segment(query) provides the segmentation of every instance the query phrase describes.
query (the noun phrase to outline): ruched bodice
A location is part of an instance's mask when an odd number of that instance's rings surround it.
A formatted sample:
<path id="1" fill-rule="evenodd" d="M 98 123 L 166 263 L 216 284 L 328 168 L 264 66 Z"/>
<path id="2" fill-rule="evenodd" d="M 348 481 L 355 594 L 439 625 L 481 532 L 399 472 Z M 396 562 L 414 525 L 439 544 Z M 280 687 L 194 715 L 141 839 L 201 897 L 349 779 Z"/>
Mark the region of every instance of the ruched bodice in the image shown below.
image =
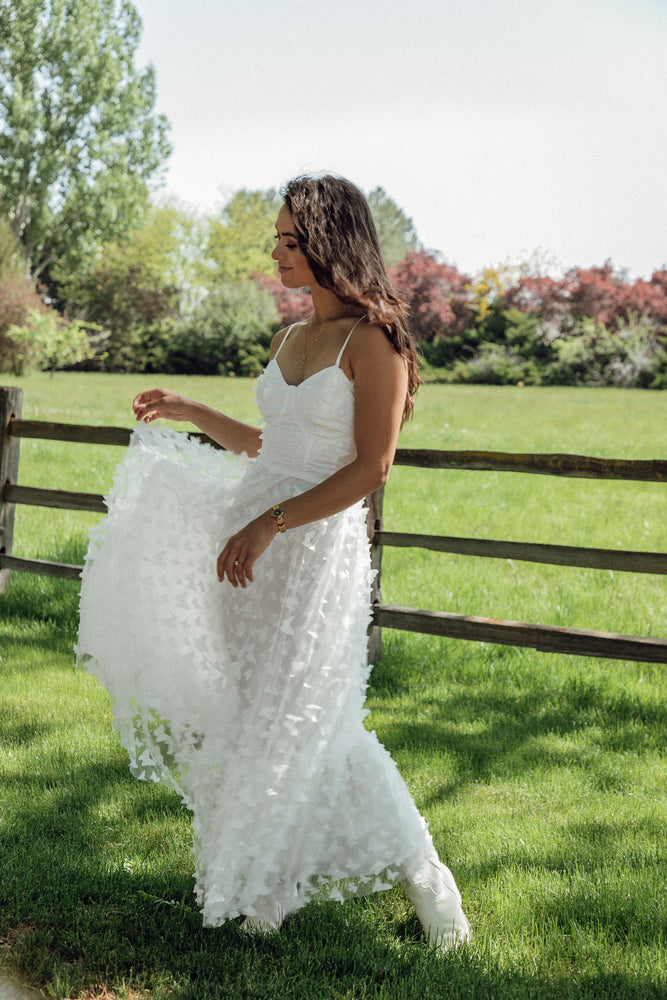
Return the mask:
<path id="1" fill-rule="evenodd" d="M 273 358 L 258 382 L 256 392 L 257 403 L 265 423 L 259 463 L 304 480 L 315 483 L 320 482 L 354 459 L 356 452 L 354 437 L 354 384 L 337 364 L 322 369 L 297 385 L 291 385 L 285 381 L 277 359 Z"/>

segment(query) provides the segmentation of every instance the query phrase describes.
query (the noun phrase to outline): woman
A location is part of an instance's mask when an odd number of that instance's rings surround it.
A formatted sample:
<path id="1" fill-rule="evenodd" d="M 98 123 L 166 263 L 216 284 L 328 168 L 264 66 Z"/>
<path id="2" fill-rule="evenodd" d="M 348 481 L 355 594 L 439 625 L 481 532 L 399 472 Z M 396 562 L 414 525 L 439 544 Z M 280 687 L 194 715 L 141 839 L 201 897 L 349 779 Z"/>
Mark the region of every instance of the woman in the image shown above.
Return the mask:
<path id="1" fill-rule="evenodd" d="M 350 182 L 329 176 L 296 178 L 286 186 L 272 254 L 284 287 L 310 287 L 314 311 L 309 320 L 275 334 L 267 367 L 255 390 L 265 428 L 247 425 L 199 403 L 159 389 L 138 394 L 133 404 L 139 427 L 115 478 L 105 521 L 93 533 L 83 577 L 78 655 L 109 689 L 117 727 L 136 777 L 164 782 L 177 790 L 193 813 L 197 856 L 196 893 L 207 926 L 244 914 L 247 930 L 276 930 L 287 915 L 314 899 L 342 899 L 403 883 L 429 939 L 442 948 L 467 939 L 470 933 L 453 876 L 439 861 L 426 826 L 389 755 L 363 726 L 371 575 L 362 499 L 387 480 L 402 419 L 410 412 L 418 378 L 416 353 L 404 323 L 405 308 L 388 281 L 368 203 Z M 163 429 L 144 427 L 158 418 L 192 422 L 228 451 L 220 452 Z"/>

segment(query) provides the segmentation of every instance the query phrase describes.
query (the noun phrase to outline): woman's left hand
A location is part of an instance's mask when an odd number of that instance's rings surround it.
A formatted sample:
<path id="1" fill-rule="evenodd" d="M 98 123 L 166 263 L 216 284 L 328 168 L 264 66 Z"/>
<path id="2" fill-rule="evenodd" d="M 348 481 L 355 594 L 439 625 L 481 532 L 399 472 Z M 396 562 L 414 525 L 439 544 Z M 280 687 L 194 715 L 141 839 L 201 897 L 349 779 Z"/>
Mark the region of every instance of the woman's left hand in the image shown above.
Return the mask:
<path id="1" fill-rule="evenodd" d="M 245 588 L 249 582 L 253 582 L 253 567 L 255 562 L 267 548 L 277 533 L 276 523 L 270 512 L 266 512 L 256 518 L 229 539 L 218 557 L 217 564 L 217 574 L 221 583 L 226 577 L 232 586 Z"/>

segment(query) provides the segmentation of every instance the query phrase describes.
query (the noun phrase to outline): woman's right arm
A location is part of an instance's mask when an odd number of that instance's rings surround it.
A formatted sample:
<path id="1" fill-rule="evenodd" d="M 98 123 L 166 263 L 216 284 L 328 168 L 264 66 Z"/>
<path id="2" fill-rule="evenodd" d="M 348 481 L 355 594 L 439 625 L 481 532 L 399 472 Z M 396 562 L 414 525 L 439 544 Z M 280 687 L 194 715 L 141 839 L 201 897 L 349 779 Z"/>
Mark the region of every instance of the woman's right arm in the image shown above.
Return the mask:
<path id="1" fill-rule="evenodd" d="M 192 422 L 209 437 L 226 449 L 238 453 L 245 453 L 250 457 L 257 457 L 261 444 L 261 428 L 238 421 L 215 409 L 206 405 L 159 388 L 137 394 L 132 404 L 137 419 L 149 423 L 158 418 Z M 271 344 L 269 358 L 274 357 L 289 329 L 284 327 L 274 335 Z"/>
<path id="2" fill-rule="evenodd" d="M 245 452 L 251 457 L 256 457 L 259 452 L 261 440 L 260 428 L 238 421 L 204 404 L 159 388 L 137 394 L 132 404 L 137 419 L 149 423 L 156 419 L 161 418 L 177 421 L 189 421 L 224 448 L 237 453 Z"/>

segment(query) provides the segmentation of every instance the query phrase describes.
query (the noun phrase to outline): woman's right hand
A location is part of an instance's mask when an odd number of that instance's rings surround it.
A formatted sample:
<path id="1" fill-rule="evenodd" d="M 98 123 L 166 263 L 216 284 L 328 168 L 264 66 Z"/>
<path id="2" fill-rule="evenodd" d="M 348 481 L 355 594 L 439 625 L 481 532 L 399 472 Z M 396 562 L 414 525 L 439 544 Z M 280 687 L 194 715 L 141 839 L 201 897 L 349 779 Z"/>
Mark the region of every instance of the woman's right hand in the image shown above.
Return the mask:
<path id="1" fill-rule="evenodd" d="M 132 402 L 132 406 L 137 420 L 149 423 L 158 418 L 163 418 L 175 421 L 186 421 L 191 419 L 191 412 L 192 400 L 160 388 L 156 388 L 138 394 Z"/>

